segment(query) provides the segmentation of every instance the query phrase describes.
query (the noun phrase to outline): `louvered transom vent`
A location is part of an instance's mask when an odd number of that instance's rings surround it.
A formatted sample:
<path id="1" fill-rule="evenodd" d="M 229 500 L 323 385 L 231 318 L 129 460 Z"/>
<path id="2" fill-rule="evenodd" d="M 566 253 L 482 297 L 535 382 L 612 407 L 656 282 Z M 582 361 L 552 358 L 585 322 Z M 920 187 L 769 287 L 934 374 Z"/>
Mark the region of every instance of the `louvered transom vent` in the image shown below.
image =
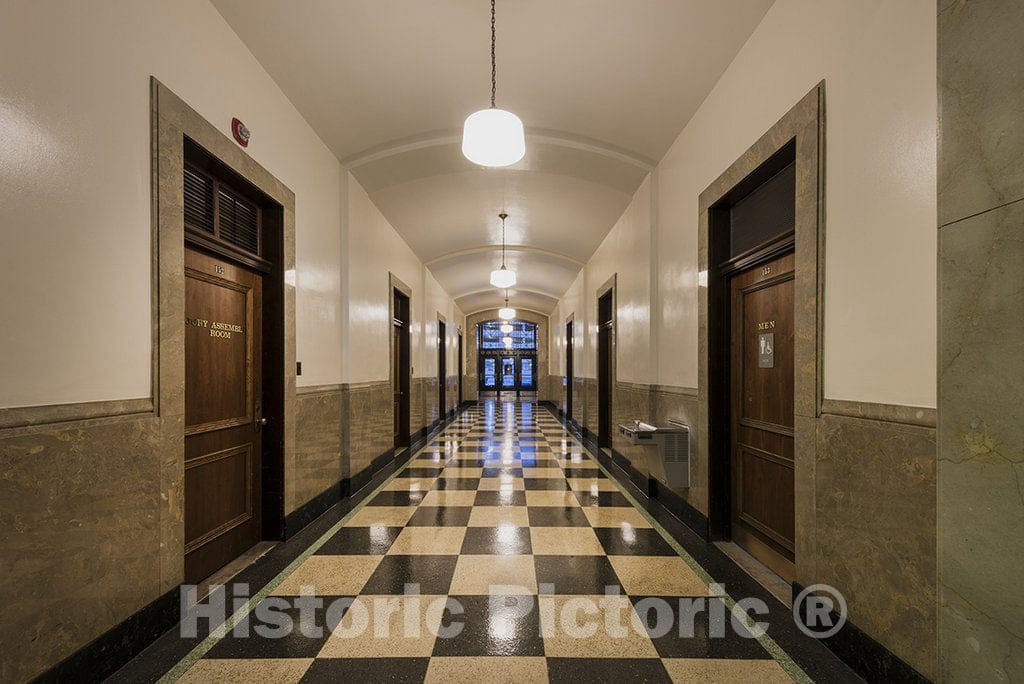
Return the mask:
<path id="1" fill-rule="evenodd" d="M 189 167 L 184 168 L 184 221 L 195 229 L 212 235 L 214 231 L 214 201 L 213 180 L 207 176 Z"/>
<path id="2" fill-rule="evenodd" d="M 218 191 L 218 235 L 221 240 L 254 254 L 259 255 L 259 217 L 258 208 L 250 202 L 232 192 L 224 186 L 219 186 Z"/>

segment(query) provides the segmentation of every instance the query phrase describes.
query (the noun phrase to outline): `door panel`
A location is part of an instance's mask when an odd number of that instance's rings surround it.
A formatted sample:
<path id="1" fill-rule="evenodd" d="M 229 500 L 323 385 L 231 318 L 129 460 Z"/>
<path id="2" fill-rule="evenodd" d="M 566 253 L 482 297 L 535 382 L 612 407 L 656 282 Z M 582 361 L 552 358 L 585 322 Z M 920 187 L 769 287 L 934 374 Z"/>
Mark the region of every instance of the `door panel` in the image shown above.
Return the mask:
<path id="1" fill-rule="evenodd" d="M 185 306 L 186 324 L 185 347 L 185 580 L 192 583 L 205 578 L 260 540 L 261 526 L 261 444 L 259 427 L 262 368 L 262 277 L 249 270 L 191 248 L 185 248 Z"/>
<path id="2" fill-rule="evenodd" d="M 794 331 L 793 326 L 794 261 L 791 253 L 743 271 L 732 278 L 730 285 L 732 321 L 730 351 L 731 403 L 732 527 L 734 540 L 784 578 L 791 581 L 794 575 L 794 451 L 793 410 Z"/>
<path id="3" fill-rule="evenodd" d="M 391 371 L 393 398 L 393 447 L 396 449 L 410 445 L 410 386 L 411 382 L 409 319 L 409 298 L 395 289 L 393 293 L 393 312 L 391 350 Z"/>
<path id="4" fill-rule="evenodd" d="M 501 389 L 515 389 L 516 385 L 515 368 L 515 357 L 501 357 Z"/>

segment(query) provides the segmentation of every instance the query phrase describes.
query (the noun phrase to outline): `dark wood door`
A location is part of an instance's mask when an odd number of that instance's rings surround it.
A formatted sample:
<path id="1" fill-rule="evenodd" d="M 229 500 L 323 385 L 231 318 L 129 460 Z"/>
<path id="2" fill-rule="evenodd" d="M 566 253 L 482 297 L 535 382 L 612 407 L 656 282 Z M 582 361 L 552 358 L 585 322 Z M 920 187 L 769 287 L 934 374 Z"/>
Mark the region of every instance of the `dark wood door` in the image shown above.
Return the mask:
<path id="1" fill-rule="evenodd" d="M 395 290 L 393 294 L 393 318 L 391 348 L 392 362 L 393 396 L 394 448 L 409 446 L 410 441 L 410 364 L 409 355 L 410 349 L 408 324 L 409 298 Z"/>
<path id="2" fill-rule="evenodd" d="M 612 420 L 612 397 L 614 376 L 613 369 L 613 339 L 612 292 L 610 291 L 599 299 L 598 306 L 599 322 L 598 345 L 598 443 L 600 447 L 612 448 L 611 424 Z"/>
<path id="3" fill-rule="evenodd" d="M 573 408 L 573 390 L 574 378 L 573 355 L 574 342 L 573 335 L 574 328 L 573 321 L 569 321 L 566 325 L 566 338 L 565 342 L 566 350 L 566 358 L 565 362 L 566 372 L 566 421 L 571 420 Z"/>
<path id="4" fill-rule="evenodd" d="M 790 253 L 742 271 L 730 281 L 731 313 L 730 369 L 731 395 L 731 528 L 734 541 L 789 582 L 794 578 L 794 341 L 793 315 L 794 293 L 794 255 Z"/>
<path id="5" fill-rule="evenodd" d="M 437 332 L 437 350 L 438 358 L 437 362 L 438 374 L 438 416 L 439 420 L 444 420 L 447 412 L 447 395 L 446 391 L 447 377 L 447 366 L 446 362 L 447 348 L 446 326 L 445 322 L 439 320 Z"/>
<path id="6" fill-rule="evenodd" d="M 226 260 L 186 247 L 185 256 L 185 524 L 185 581 L 194 583 L 208 576 L 261 540 L 261 494 L 262 276 Z"/>

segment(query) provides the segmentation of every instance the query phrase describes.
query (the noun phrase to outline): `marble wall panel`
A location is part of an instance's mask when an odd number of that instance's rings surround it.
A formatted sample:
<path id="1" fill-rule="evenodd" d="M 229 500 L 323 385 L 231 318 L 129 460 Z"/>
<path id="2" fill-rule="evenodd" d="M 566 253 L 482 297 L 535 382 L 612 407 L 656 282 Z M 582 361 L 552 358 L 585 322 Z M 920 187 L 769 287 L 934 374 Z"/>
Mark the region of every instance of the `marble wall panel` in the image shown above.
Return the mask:
<path id="1" fill-rule="evenodd" d="M 939 516 L 941 628 L 940 639 L 942 676 L 950 681 L 1011 681 L 1024 679 L 1024 592 L 1020 591 L 1021 563 L 1024 556 L 1024 423 L 1021 419 L 1024 389 L 1019 379 L 1024 377 L 1024 202 L 1018 202 L 942 228 L 940 234 Z"/>
<path id="2" fill-rule="evenodd" d="M 1024 3 L 1004 0 L 940 0 L 938 16 L 938 58 L 940 125 L 938 205 L 939 226 L 1024 197 L 1024 166 L 1020 162 L 1024 146 L 1024 128 L 1020 124 L 1024 114 L 1024 52 L 1020 48 L 1020 35 L 1024 27 Z"/>
<path id="3" fill-rule="evenodd" d="M 343 390 L 340 386 L 300 388 L 296 400 L 296 458 L 289 488 L 294 492 L 291 502 L 286 507 L 286 515 L 336 484 L 344 477 L 346 463 L 343 454 L 344 445 L 343 436 L 346 422 L 343 418 Z"/>
<path id="4" fill-rule="evenodd" d="M 0 632 L 5 654 L 0 660 L 0 681 L 25 681 L 47 669 L 170 589 L 161 580 L 160 524 L 165 493 L 161 491 L 162 461 L 170 443 L 164 421 L 152 415 L 98 419 L 10 430 L 0 432 L 0 571 L 5 579 L 0 594 L 5 613 Z M 180 545 L 176 554 L 178 578 L 182 572 L 183 558 Z"/>
<path id="5" fill-rule="evenodd" d="M 345 385 L 343 391 L 343 419 L 345 428 L 341 437 L 347 462 L 343 468 L 343 477 L 354 477 L 368 468 L 373 460 L 394 447 L 393 393 L 389 381 L 380 381 Z"/>
<path id="6" fill-rule="evenodd" d="M 927 677 L 936 677 L 936 452 L 934 428 L 825 414 L 818 419 L 815 482 L 815 508 L 814 581 L 836 586 L 848 601 L 850 621 Z M 809 530 L 800 528 L 798 534 L 803 537 Z M 808 559 L 798 555 L 798 566 Z"/>

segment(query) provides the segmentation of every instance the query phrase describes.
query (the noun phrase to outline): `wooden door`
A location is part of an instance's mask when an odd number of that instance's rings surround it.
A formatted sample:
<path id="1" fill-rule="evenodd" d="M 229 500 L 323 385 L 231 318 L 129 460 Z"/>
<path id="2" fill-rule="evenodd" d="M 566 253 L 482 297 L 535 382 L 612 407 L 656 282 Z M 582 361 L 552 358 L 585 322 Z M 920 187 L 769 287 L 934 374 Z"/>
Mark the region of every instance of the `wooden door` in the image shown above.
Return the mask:
<path id="1" fill-rule="evenodd" d="M 458 373 L 458 407 L 461 407 L 463 400 L 463 386 L 464 364 L 463 353 L 464 355 L 463 344 L 463 334 L 459 331 L 458 338 L 458 359 L 457 363 Z"/>
<path id="2" fill-rule="evenodd" d="M 610 291 L 599 299 L 598 308 L 599 329 L 598 334 L 598 441 L 599 447 L 612 448 L 611 424 L 612 420 L 612 397 L 614 376 L 613 365 L 613 339 L 612 292 Z"/>
<path id="3" fill-rule="evenodd" d="M 446 392 L 447 376 L 447 365 L 446 361 L 447 347 L 446 326 L 445 322 L 439 320 L 437 334 L 438 335 L 437 344 L 438 362 L 437 360 L 438 374 L 438 416 L 439 420 L 444 420 L 447 412 L 447 396 Z"/>
<path id="4" fill-rule="evenodd" d="M 566 404 L 565 413 L 567 422 L 572 419 L 573 403 L 573 386 L 574 382 L 573 353 L 574 342 L 573 335 L 574 324 L 572 320 L 566 323 Z"/>
<path id="5" fill-rule="evenodd" d="M 207 577 L 259 541 L 261 537 L 261 502 L 262 276 L 226 260 L 186 247 L 185 254 L 185 546 L 185 581 L 194 583 Z"/>
<path id="6" fill-rule="evenodd" d="M 394 428 L 393 445 L 396 449 L 410 445 L 410 411 L 410 386 L 409 335 L 408 326 L 409 298 L 394 289 L 393 294 L 393 317 L 391 349 L 393 392 L 393 418 Z"/>
<path id="7" fill-rule="evenodd" d="M 794 293 L 794 255 L 789 253 L 738 273 L 730 282 L 731 312 L 730 368 L 731 424 L 731 526 L 733 540 L 789 582 L 794 578 L 794 341 L 793 315 Z"/>

